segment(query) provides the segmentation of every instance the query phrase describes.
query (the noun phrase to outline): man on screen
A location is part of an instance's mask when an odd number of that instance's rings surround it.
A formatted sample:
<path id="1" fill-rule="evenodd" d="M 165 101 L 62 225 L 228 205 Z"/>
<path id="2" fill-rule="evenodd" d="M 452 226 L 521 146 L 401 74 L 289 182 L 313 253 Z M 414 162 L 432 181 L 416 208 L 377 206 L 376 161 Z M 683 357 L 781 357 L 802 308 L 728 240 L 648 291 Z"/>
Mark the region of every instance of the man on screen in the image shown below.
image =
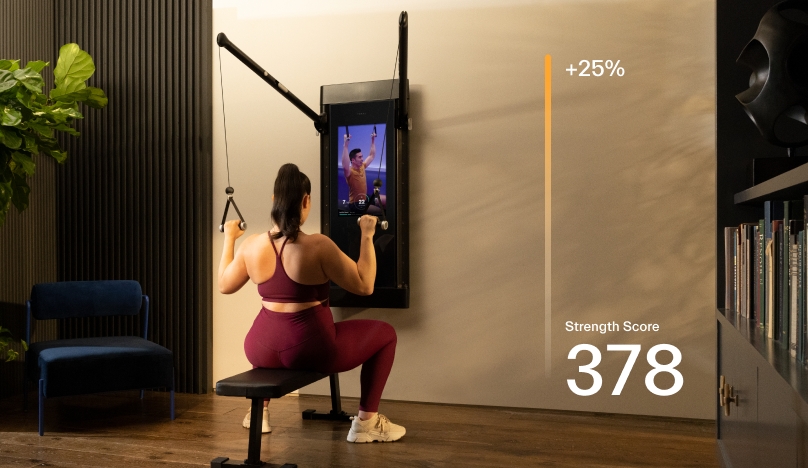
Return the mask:
<path id="1" fill-rule="evenodd" d="M 368 189 L 366 175 L 366 169 L 374 159 L 376 154 L 375 143 L 376 134 L 371 132 L 371 141 L 369 154 L 367 160 L 363 159 L 363 155 L 360 148 L 353 149 L 349 153 L 348 144 L 350 136 L 347 132 L 344 136 L 344 142 L 342 154 L 342 165 L 345 177 L 349 190 L 349 197 L 348 201 L 352 211 L 361 212 L 363 213 L 368 211 L 370 198 Z M 370 211 L 373 215 L 379 208 L 374 206 Z"/>

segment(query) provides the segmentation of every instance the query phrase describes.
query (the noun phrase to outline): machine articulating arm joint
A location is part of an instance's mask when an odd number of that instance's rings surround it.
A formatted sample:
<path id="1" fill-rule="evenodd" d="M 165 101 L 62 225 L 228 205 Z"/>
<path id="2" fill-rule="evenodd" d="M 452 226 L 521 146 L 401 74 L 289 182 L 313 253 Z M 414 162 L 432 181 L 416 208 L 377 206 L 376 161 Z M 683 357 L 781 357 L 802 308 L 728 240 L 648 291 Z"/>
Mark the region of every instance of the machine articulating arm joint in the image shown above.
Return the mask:
<path id="1" fill-rule="evenodd" d="M 328 134 L 328 124 L 326 113 L 318 114 L 304 103 L 287 88 L 254 61 L 229 40 L 224 33 L 217 34 L 217 44 L 228 51 L 290 102 L 314 122 L 314 127 L 320 134 Z"/>

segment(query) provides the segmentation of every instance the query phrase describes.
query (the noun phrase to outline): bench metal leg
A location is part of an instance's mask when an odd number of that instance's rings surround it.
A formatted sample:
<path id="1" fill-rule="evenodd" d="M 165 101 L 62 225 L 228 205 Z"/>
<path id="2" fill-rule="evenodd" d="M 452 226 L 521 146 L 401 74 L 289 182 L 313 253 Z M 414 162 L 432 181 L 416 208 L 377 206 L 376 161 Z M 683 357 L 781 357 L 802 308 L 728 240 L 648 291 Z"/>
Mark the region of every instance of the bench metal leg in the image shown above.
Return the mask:
<path id="1" fill-rule="evenodd" d="M 265 463 L 260 460 L 262 428 L 262 423 L 264 398 L 253 398 L 251 401 L 251 413 L 249 434 L 248 457 L 244 462 L 238 462 L 225 457 L 219 457 L 211 461 L 211 468 L 220 468 L 232 466 L 247 467 L 278 468 L 297 468 L 297 464 L 290 464 L 278 465 Z"/>
<path id="2" fill-rule="evenodd" d="M 341 402 L 339 385 L 338 374 L 331 374 L 329 377 L 331 393 L 332 410 L 328 413 L 318 413 L 313 409 L 307 409 L 302 414 L 303 419 L 310 420 L 350 421 L 350 417 L 346 412 L 341 409 Z"/>
<path id="3" fill-rule="evenodd" d="M 245 463 L 256 465 L 261 465 L 262 463 L 260 459 L 261 443 L 261 438 L 263 407 L 264 402 L 262 398 L 252 398 L 248 453 L 248 457 Z"/>
<path id="4" fill-rule="evenodd" d="M 255 466 L 237 462 L 226 457 L 219 457 L 211 461 L 211 468 L 224 468 L 232 466 L 246 467 Z M 266 464 L 258 465 L 262 468 L 298 468 L 298 464 L 287 464 L 280 465 L 272 464 Z"/>

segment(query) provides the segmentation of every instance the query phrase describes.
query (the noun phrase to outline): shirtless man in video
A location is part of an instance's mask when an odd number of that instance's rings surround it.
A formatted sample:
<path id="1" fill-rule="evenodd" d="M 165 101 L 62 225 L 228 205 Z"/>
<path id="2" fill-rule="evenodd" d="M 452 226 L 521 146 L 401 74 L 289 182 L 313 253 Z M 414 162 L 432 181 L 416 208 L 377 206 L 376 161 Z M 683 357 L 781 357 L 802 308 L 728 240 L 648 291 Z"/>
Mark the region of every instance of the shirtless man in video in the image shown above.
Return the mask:
<path id="1" fill-rule="evenodd" d="M 367 159 L 363 159 L 363 154 L 360 148 L 353 149 L 349 153 L 348 146 L 351 137 L 347 132 L 344 136 L 344 141 L 342 155 L 342 164 L 345 178 L 349 188 L 349 198 L 348 200 L 350 211 L 363 214 L 366 213 L 378 215 L 381 211 L 380 206 L 371 206 L 370 201 L 372 197 L 373 190 L 368 191 L 366 175 L 366 169 L 374 159 L 376 154 L 375 142 L 376 134 L 372 132 L 371 137 L 370 151 Z M 374 203 L 384 203 L 384 196 L 379 196 L 380 199 Z"/>

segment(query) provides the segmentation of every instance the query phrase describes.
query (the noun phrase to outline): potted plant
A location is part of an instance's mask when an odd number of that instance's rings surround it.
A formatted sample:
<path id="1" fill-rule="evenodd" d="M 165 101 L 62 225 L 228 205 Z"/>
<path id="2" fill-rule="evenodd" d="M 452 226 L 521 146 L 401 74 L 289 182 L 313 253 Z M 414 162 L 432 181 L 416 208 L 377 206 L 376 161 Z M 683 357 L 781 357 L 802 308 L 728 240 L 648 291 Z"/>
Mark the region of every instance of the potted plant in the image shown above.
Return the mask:
<path id="1" fill-rule="evenodd" d="M 6 362 L 13 361 L 19 357 L 19 353 L 11 346 L 14 341 L 10 330 L 1 326 L 0 327 L 0 360 L 4 360 Z M 28 345 L 24 340 L 20 340 L 20 342 L 24 351 L 28 351 Z"/>
<path id="2" fill-rule="evenodd" d="M 54 70 L 55 86 L 47 95 L 43 93 L 44 81 L 40 72 L 50 64 L 43 61 L 31 61 L 21 68 L 19 60 L 0 59 L 0 227 L 4 224 L 6 216 L 12 205 L 20 212 L 27 208 L 30 189 L 26 179 L 35 173 L 34 155 L 41 154 L 52 157 L 62 164 L 67 159 L 67 152 L 62 150 L 56 138 L 56 131 L 76 136 L 80 135 L 72 126 L 75 120 L 83 118 L 79 108 L 79 102 L 94 108 L 104 108 L 108 101 L 104 92 L 98 88 L 87 86 L 86 81 L 95 73 L 95 66 L 91 57 L 76 44 L 71 43 L 60 47 L 58 60 Z M 0 361 L 12 361 L 19 357 L 11 331 L 0 325 Z M 20 340 L 23 350 L 27 350 L 27 342 Z"/>
<path id="3" fill-rule="evenodd" d="M 75 136 L 80 134 L 72 126 L 76 119 L 84 118 L 79 109 L 79 102 L 94 108 L 104 108 L 109 100 L 101 89 L 87 86 L 86 81 L 93 75 L 95 68 L 92 58 L 74 42 L 61 47 L 57 63 L 54 69 L 55 87 L 47 95 L 43 93 L 44 81 L 40 72 L 50 63 L 42 61 L 29 62 L 21 69 L 19 60 L 0 60 L 0 227 L 4 224 L 6 216 L 12 205 L 20 212 L 27 208 L 30 189 L 26 179 L 35 173 L 34 155 L 43 154 L 52 157 L 61 164 L 67 159 L 67 152 L 62 150 L 56 138 L 56 132 L 63 132 Z"/>

